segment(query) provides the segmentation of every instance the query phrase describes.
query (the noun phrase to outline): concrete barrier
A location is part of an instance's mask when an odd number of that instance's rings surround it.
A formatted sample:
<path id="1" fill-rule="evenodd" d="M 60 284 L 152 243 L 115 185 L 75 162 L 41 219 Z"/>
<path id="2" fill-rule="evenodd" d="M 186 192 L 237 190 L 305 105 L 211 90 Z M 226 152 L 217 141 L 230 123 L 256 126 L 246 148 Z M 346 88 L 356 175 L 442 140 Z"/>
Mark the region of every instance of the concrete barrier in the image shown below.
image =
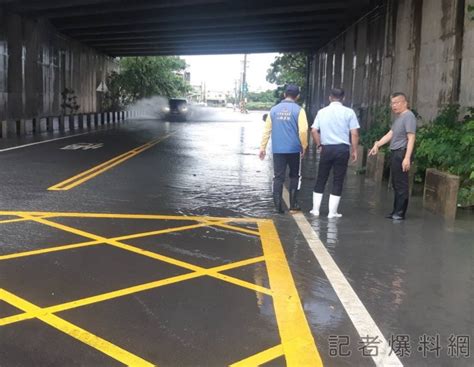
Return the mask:
<path id="1" fill-rule="evenodd" d="M 56 116 L 58 117 L 53 117 L 53 131 L 61 131 L 61 118 L 60 116 Z M 63 124 L 64 122 L 64 120 L 62 120 Z"/>
<path id="2" fill-rule="evenodd" d="M 47 131 L 47 122 L 46 118 L 38 118 L 37 121 L 37 133 L 41 134 L 42 133 L 46 131 Z"/>
<path id="3" fill-rule="evenodd" d="M 449 220 L 454 220 L 456 215 L 457 205 L 457 198 L 460 181 L 460 177 L 455 175 L 440 171 L 436 169 L 431 168 L 426 170 L 423 200 L 423 206 L 434 212 L 442 215 Z"/>
<path id="4" fill-rule="evenodd" d="M 23 120 L 24 126 L 24 130 L 22 135 L 28 135 L 33 134 L 33 120 L 29 119 L 27 120 Z"/>
<path id="5" fill-rule="evenodd" d="M 132 116 L 133 112 L 123 111 L 117 111 L 113 112 L 91 113 L 84 114 L 39 117 L 35 117 L 31 119 L 16 119 L 0 121 L 0 138 L 4 139 L 6 138 L 31 134 L 40 134 L 47 131 L 48 133 L 73 131 L 78 129 L 93 128 L 97 128 L 101 125 L 109 124 L 124 121 L 128 117 Z"/>
<path id="6" fill-rule="evenodd" d="M 372 180 L 376 183 L 381 183 L 383 176 L 385 157 L 385 153 L 380 152 L 374 156 L 368 156 L 367 159 L 366 174 L 365 178 Z"/>
<path id="7" fill-rule="evenodd" d="M 79 115 L 72 115 L 71 117 L 73 124 L 72 122 L 72 126 L 73 126 L 71 130 L 77 130 L 79 127 Z"/>
<path id="8" fill-rule="evenodd" d="M 84 125 L 85 125 L 84 123 L 85 115 L 83 114 L 79 114 L 78 117 L 78 129 L 84 129 Z"/>

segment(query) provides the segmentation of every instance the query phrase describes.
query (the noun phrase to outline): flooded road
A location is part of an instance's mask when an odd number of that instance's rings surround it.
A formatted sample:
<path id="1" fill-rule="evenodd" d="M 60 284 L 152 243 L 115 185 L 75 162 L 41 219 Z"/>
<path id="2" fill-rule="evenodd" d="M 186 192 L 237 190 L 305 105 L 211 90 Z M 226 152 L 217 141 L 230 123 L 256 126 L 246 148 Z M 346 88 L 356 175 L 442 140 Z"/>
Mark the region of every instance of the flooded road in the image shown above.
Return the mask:
<path id="1" fill-rule="evenodd" d="M 474 295 L 473 216 L 463 212 L 452 225 L 421 209 L 421 197 L 413 197 L 407 222 L 394 224 L 382 217 L 391 206 L 391 193 L 364 181 L 364 177 L 349 171 L 341 205 L 342 219 L 313 218 L 308 214 L 316 172 L 317 155 L 311 150 L 303 162 L 301 201 L 304 216 L 276 215 L 271 200 L 272 166 L 269 158 L 262 162 L 257 157 L 263 125 L 260 113 L 242 114 L 222 109 L 216 114 L 202 113 L 189 122 L 165 122 L 150 118 L 134 119 L 109 129 L 0 153 L 2 188 L 0 192 L 0 366 L 88 366 L 141 365 L 176 366 L 371 366 L 375 365 L 436 366 L 473 366 L 472 350 Z M 392 346 L 393 352 L 383 350 L 384 341 Z M 327 209 L 327 197 L 323 202 L 322 213 Z"/>

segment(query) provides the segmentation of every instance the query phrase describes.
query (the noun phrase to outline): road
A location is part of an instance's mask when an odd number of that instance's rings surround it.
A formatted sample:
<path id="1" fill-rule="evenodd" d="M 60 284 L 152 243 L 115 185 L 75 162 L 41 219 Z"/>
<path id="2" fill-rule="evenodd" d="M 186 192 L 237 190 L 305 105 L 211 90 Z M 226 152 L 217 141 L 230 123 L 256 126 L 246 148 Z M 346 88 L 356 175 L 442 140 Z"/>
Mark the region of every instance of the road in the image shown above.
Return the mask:
<path id="1" fill-rule="evenodd" d="M 410 220 L 398 225 L 385 220 L 382 214 L 390 205 L 389 193 L 366 184 L 362 177 L 349 172 L 341 210 L 345 216 L 339 220 L 316 219 L 309 216 L 311 189 L 315 179 L 316 153 L 311 151 L 304 163 L 301 201 L 305 213 L 294 216 L 274 214 L 271 200 L 272 160 L 259 161 L 257 155 L 263 124 L 258 113 L 247 115 L 222 110 L 210 116 L 203 115 L 196 121 L 170 123 L 148 118 L 134 119 L 114 127 L 0 152 L 2 188 L 0 192 L 0 366 L 112 366 L 119 365 L 200 366 L 470 366 L 473 360 L 462 355 L 467 335 L 472 346 L 473 320 L 472 216 L 464 216 L 452 227 L 420 209 L 420 198 L 414 198 Z M 441 350 L 432 349 L 439 333 Z M 389 343 L 399 347 L 396 354 L 387 349 Z M 457 358 L 450 335 L 459 347 Z"/>

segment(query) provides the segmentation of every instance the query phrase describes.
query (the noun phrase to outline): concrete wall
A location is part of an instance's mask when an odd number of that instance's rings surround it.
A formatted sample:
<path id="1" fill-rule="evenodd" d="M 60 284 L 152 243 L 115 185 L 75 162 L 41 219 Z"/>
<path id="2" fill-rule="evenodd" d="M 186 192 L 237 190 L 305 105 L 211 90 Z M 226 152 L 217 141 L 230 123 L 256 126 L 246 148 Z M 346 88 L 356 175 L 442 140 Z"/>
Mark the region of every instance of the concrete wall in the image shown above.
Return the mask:
<path id="1" fill-rule="evenodd" d="M 318 109 L 326 104 L 330 88 L 342 85 L 346 92 L 346 104 L 354 108 L 359 115 L 363 126 L 371 123 L 371 107 L 387 104 L 390 94 L 395 91 L 406 92 L 412 105 L 425 120 L 433 118 L 442 106 L 452 103 L 460 103 L 464 106 L 474 106 L 474 27 L 473 14 L 468 14 L 468 7 L 474 0 L 384 0 L 379 7 L 350 27 L 337 38 L 314 54 L 312 63 L 321 66 L 317 71 L 320 75 L 310 75 L 311 99 L 310 110 L 313 116 Z M 323 61 L 335 58 L 335 63 Z M 337 68 L 332 69 L 333 63 Z"/>
<path id="2" fill-rule="evenodd" d="M 59 34 L 48 24 L 41 20 L 31 20 L 23 18 L 17 14 L 7 13 L 0 7 L 0 120 L 23 119 L 60 114 L 62 101 L 61 92 L 66 88 L 73 89 L 77 98 L 77 102 L 80 106 L 79 112 L 91 112 L 99 109 L 98 98 L 96 90 L 101 81 L 105 80 L 106 73 L 116 67 L 113 60 L 77 42 L 71 40 Z"/>
<path id="3" fill-rule="evenodd" d="M 474 53 L 474 0 L 466 1 L 464 28 L 462 61 L 460 95 L 460 102 L 462 106 L 474 106 Z M 469 12 L 469 5 L 471 8 Z"/>

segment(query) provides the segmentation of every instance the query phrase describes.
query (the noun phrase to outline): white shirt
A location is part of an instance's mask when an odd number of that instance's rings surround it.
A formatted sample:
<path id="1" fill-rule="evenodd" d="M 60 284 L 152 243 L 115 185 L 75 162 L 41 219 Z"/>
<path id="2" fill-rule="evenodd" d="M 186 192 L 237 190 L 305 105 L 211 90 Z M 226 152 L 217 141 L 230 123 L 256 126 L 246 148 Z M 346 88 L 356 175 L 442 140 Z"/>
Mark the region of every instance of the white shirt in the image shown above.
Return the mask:
<path id="1" fill-rule="evenodd" d="M 350 130 L 360 128 L 360 126 L 355 113 L 351 108 L 346 107 L 340 102 L 331 102 L 330 105 L 318 111 L 317 115 L 312 126 L 313 129 L 320 130 L 321 140 L 321 145 L 330 145 L 343 144 L 350 145 Z"/>

